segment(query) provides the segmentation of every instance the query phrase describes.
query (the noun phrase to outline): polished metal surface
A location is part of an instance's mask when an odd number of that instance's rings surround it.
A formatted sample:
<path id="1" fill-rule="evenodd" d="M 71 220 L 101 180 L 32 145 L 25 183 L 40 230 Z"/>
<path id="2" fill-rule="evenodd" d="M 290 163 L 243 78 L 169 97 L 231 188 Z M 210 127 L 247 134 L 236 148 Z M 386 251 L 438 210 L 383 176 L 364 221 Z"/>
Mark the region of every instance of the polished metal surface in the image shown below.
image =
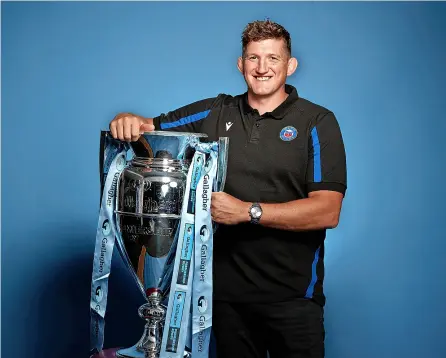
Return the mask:
<path id="1" fill-rule="evenodd" d="M 191 144 L 206 136 L 202 134 L 176 133 L 161 131 L 144 133 L 137 142 L 130 143 L 135 154 L 122 174 L 118 191 L 117 208 L 117 217 L 122 238 L 121 246 L 135 273 L 144 294 L 147 289 L 156 286 L 157 282 L 147 279 L 157 274 L 149 273 L 146 270 L 153 270 L 154 261 L 149 258 L 164 258 L 171 248 L 181 216 L 181 210 L 187 177 L 187 173 L 194 151 Z"/>
<path id="2" fill-rule="evenodd" d="M 177 160 L 145 161 L 138 159 L 131 162 L 130 167 L 123 172 L 120 183 L 117 212 L 120 220 L 120 227 L 126 248 L 135 271 L 139 272 L 142 268 L 136 263 L 143 249 L 150 255 L 154 257 L 161 257 L 167 254 L 171 246 L 174 234 L 180 218 L 182 201 L 184 194 L 188 166 Z"/>

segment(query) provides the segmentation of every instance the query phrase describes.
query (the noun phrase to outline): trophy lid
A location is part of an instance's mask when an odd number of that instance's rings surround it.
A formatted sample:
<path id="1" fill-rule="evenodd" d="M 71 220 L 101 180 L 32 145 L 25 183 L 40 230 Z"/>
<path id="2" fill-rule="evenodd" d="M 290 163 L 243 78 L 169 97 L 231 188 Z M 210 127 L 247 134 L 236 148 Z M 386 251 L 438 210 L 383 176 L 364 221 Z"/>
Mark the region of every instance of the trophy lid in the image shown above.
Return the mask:
<path id="1" fill-rule="evenodd" d="M 203 138 L 208 138 L 207 134 L 203 133 L 182 132 L 170 131 L 162 131 L 158 130 L 158 131 L 145 132 L 139 137 L 137 141 L 131 141 L 130 145 L 136 157 L 143 158 L 156 158 L 159 151 L 169 151 L 171 154 L 173 159 L 179 159 L 178 155 L 188 148 L 190 144 L 198 141 Z"/>
<path id="2" fill-rule="evenodd" d="M 204 133 L 187 132 L 167 131 L 157 130 L 153 130 L 155 131 L 152 131 L 141 133 L 145 136 L 150 135 L 169 136 L 173 136 L 177 137 L 182 136 L 191 136 L 195 137 L 204 138 L 208 137 L 208 135 Z"/>

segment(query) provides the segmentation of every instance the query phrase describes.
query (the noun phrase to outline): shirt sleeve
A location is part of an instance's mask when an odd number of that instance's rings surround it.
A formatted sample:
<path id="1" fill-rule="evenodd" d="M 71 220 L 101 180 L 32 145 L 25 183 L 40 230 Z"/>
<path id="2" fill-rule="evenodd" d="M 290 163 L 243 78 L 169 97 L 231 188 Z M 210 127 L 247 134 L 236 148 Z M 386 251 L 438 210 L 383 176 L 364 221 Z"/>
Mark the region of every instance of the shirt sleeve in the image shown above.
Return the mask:
<path id="1" fill-rule="evenodd" d="M 322 190 L 330 190 L 339 192 L 345 195 L 347 184 L 346 157 L 344 144 L 339 124 L 335 116 L 332 112 L 328 112 L 318 115 L 310 128 L 309 143 L 309 154 L 306 178 L 307 192 Z"/>
<path id="2" fill-rule="evenodd" d="M 209 115 L 212 110 L 218 106 L 218 100 L 220 96 L 204 99 L 190 104 L 169 112 L 165 114 L 163 113 L 158 116 L 153 118 L 153 122 L 156 130 L 184 132 L 191 132 L 195 133 L 200 132 L 200 128 L 202 123 Z"/>

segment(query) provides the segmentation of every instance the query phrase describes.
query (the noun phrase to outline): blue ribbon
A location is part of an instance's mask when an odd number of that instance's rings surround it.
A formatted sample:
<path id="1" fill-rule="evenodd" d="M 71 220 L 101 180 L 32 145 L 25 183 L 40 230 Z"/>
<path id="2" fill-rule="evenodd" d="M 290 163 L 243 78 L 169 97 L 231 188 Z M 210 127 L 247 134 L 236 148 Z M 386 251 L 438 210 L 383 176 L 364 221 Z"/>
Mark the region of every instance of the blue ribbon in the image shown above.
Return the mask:
<path id="1" fill-rule="evenodd" d="M 116 191 L 119 183 L 120 175 L 126 165 L 126 152 L 125 148 L 116 144 L 108 143 L 105 155 L 104 171 L 106 175 L 102 196 L 101 205 L 97 229 L 93 266 L 91 290 L 90 309 L 91 318 L 90 325 L 90 330 L 91 352 L 98 352 L 102 350 L 104 341 L 104 331 L 105 319 L 108 291 L 108 281 L 110 273 L 112 256 L 115 243 L 115 237 L 119 234 L 115 224 L 115 220 L 114 216 Z"/>
<path id="2" fill-rule="evenodd" d="M 212 323 L 212 273 L 213 235 L 211 213 L 210 209 L 212 192 L 215 183 L 218 161 L 218 145 L 214 143 L 197 143 L 194 147 L 196 151 L 188 175 L 186 191 L 183 201 L 182 214 L 174 262 L 171 257 L 166 261 L 172 263 L 165 266 L 165 271 L 170 283 L 170 292 L 161 349 L 160 358 L 182 358 L 185 346 L 192 345 L 192 358 L 208 357 L 210 334 Z M 207 161 L 205 155 L 209 153 Z"/>
<path id="3" fill-rule="evenodd" d="M 213 185 L 217 170 L 217 155 L 215 151 L 211 151 L 198 185 L 195 225 L 195 254 L 192 303 L 192 358 L 207 358 L 209 354 L 209 346 L 212 324 L 212 275 L 213 233 L 211 214 L 211 201 Z"/>
<path id="4" fill-rule="evenodd" d="M 183 358 L 186 340 L 190 326 L 190 309 L 192 290 L 192 283 L 194 271 L 194 257 L 195 213 L 196 190 L 201 176 L 201 172 L 205 162 L 205 155 L 196 150 L 187 178 L 187 182 L 185 194 L 183 199 L 181 219 L 172 274 L 170 282 L 170 292 L 167 309 L 160 354 L 160 358 Z"/>

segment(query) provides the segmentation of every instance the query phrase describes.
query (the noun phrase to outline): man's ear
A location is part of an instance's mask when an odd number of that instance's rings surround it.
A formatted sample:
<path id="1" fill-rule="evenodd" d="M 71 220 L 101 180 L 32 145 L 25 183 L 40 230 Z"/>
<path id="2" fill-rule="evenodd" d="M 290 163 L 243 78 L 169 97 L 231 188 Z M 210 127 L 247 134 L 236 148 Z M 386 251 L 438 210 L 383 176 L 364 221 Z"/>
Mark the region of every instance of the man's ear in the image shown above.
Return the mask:
<path id="1" fill-rule="evenodd" d="M 243 57 L 239 57 L 237 61 L 237 65 L 238 69 L 242 74 L 243 72 Z"/>
<path id="2" fill-rule="evenodd" d="M 287 76 L 291 76 L 294 73 L 298 66 L 298 62 L 296 58 L 292 57 L 288 60 Z"/>

